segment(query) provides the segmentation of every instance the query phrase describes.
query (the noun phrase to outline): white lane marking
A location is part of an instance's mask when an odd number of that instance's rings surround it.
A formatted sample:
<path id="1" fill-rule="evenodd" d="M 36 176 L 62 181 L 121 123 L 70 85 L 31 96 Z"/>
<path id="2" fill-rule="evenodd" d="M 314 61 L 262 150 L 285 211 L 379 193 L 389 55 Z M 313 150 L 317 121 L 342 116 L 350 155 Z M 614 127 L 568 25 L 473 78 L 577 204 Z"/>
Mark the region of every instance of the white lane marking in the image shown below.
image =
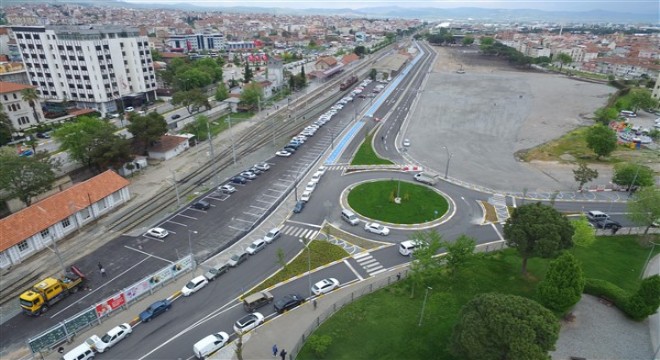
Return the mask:
<path id="1" fill-rule="evenodd" d="M 197 220 L 199 219 L 191 216 L 190 216 L 182 214 L 177 214 L 177 216 L 180 216 L 188 218 L 195 220 Z M 194 209 L 191 208 L 190 210 L 200 211 L 200 210 Z M 201 211 L 201 212 L 205 213 L 205 211 Z"/>
<path id="2" fill-rule="evenodd" d="M 301 225 L 308 226 L 320 229 L 323 228 L 320 226 L 315 224 L 300 222 L 291 220 L 287 220 L 287 222 L 292 223 L 298 224 Z"/>
<path id="3" fill-rule="evenodd" d="M 351 266 L 349 262 L 345 259 L 343 261 L 356 276 L 361 281 L 365 279 Z"/>
<path id="4" fill-rule="evenodd" d="M 495 223 L 492 223 L 490 224 L 501 240 L 505 240 L 502 235 L 494 224 Z"/>
<path id="5" fill-rule="evenodd" d="M 166 222 L 170 222 L 181 226 L 188 227 L 188 225 L 181 223 L 180 223 L 173 221 L 170 219 L 171 220 L 167 220 Z"/>

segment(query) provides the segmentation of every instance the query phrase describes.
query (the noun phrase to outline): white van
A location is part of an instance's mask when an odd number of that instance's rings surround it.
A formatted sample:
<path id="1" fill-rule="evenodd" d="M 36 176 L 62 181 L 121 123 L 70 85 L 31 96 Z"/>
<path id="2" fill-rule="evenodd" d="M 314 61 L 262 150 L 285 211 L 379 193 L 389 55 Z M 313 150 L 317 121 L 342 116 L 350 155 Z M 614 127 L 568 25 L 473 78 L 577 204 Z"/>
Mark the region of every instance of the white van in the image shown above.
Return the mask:
<path id="1" fill-rule="evenodd" d="M 341 211 L 341 218 L 345 221 L 354 226 L 359 224 L 359 219 L 356 215 L 356 214 L 349 210 L 345 209 Z"/>
<path id="2" fill-rule="evenodd" d="M 588 214 L 586 215 L 588 219 L 589 220 L 597 222 L 603 220 L 609 219 L 609 215 L 605 213 L 600 211 L 593 210 L 586 213 Z"/>
<path id="3" fill-rule="evenodd" d="M 203 359 L 217 351 L 224 346 L 227 342 L 229 338 L 228 334 L 225 332 L 219 332 L 208 336 L 195 343 L 193 347 L 193 351 L 197 359 Z"/>
<path id="4" fill-rule="evenodd" d="M 409 240 L 400 243 L 399 248 L 399 253 L 404 256 L 411 256 L 413 252 L 417 249 L 418 245 L 415 241 Z"/>
<path id="5" fill-rule="evenodd" d="M 627 110 L 622 110 L 620 113 L 621 116 L 630 117 L 636 117 L 637 115 L 637 114 L 631 111 Z"/>
<path id="6" fill-rule="evenodd" d="M 70 351 L 63 355 L 62 360 L 89 360 L 93 359 L 95 354 L 91 347 L 87 343 L 83 343 Z"/>

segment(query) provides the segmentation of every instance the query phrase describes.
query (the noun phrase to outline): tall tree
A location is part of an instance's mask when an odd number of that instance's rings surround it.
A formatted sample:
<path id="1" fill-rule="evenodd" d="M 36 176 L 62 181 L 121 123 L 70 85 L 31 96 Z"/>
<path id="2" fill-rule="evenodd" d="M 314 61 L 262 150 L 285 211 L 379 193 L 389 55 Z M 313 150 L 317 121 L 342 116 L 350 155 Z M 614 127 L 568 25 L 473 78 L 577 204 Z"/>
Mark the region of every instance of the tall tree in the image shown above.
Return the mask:
<path id="1" fill-rule="evenodd" d="M 432 229 L 427 231 L 419 231 L 414 233 L 411 239 L 417 243 L 417 247 L 412 256 L 414 260 L 410 266 L 410 273 L 409 278 L 411 281 L 411 298 L 414 297 L 415 289 L 423 287 L 429 282 L 429 278 L 435 273 L 439 266 L 438 260 L 434 257 L 442 245 L 442 237 L 436 230 Z"/>
<path id="2" fill-rule="evenodd" d="M 453 242 L 444 242 L 443 245 L 447 252 L 443 259 L 450 275 L 456 274 L 459 268 L 465 264 L 469 259 L 473 257 L 476 243 L 474 239 L 465 235 L 461 235 Z"/>
<path id="3" fill-rule="evenodd" d="M 306 77 L 304 65 L 301 65 L 301 69 L 299 74 L 298 77 L 298 87 L 300 88 L 304 88 L 307 84 L 307 79 Z"/>
<path id="4" fill-rule="evenodd" d="M 252 107 L 257 106 L 260 101 L 263 100 L 263 90 L 259 84 L 255 82 L 250 83 L 244 86 L 240 96 L 240 102 L 245 105 Z"/>
<path id="5" fill-rule="evenodd" d="M 575 245 L 583 247 L 587 247 L 591 245 L 595 240 L 595 232 L 593 227 L 586 217 L 587 216 L 581 215 L 578 219 L 570 221 L 574 228 L 574 234 L 572 238 Z"/>
<path id="6" fill-rule="evenodd" d="M 577 181 L 579 185 L 578 191 L 582 191 L 584 184 L 593 180 L 597 178 L 599 174 L 597 170 L 589 168 L 586 163 L 580 162 L 578 169 L 573 170 L 575 181 Z"/>
<path id="7" fill-rule="evenodd" d="M 133 134 L 134 138 L 141 146 L 143 150 L 143 154 L 147 154 L 147 149 L 160 139 L 168 130 L 167 123 L 161 114 L 155 112 L 151 112 L 143 116 L 131 116 L 130 123 L 127 127 L 128 131 Z"/>
<path id="8" fill-rule="evenodd" d="M 650 91 L 645 89 L 636 89 L 630 93 L 630 105 L 635 113 L 641 108 L 644 109 L 650 109 L 658 107 L 658 100 L 653 98 Z"/>
<path id="9" fill-rule="evenodd" d="M 22 90 L 21 91 L 22 100 L 28 102 L 29 106 L 32 108 L 33 114 L 34 117 L 38 124 L 41 120 L 39 114 L 36 109 L 36 106 L 39 99 L 39 97 L 35 89 L 31 87 L 32 88 L 26 88 Z"/>
<path id="10" fill-rule="evenodd" d="M 474 43 L 474 37 L 470 36 L 465 36 L 462 41 L 462 44 L 465 45 L 470 45 Z"/>
<path id="11" fill-rule="evenodd" d="M 219 82 L 216 91 L 215 96 L 215 100 L 218 101 L 223 101 L 229 97 L 229 93 L 227 88 L 223 82 Z"/>
<path id="12" fill-rule="evenodd" d="M 2 151 L 0 154 L 0 188 L 5 189 L 8 193 L 8 198 L 17 198 L 27 206 L 31 206 L 32 198 L 49 190 L 56 179 L 53 169 L 57 164 L 53 163 L 48 157 L 42 156 L 20 157 L 11 151 Z"/>
<path id="13" fill-rule="evenodd" d="M 522 259 L 522 274 L 527 275 L 527 262 L 530 257 L 552 258 L 560 252 L 573 246 L 572 238 L 574 230 L 567 218 L 552 207 L 538 203 L 533 203 L 520 206 L 514 210 L 511 216 L 504 225 L 504 235 L 508 246 L 517 249 Z"/>
<path id="14" fill-rule="evenodd" d="M 608 125 L 612 120 L 616 120 L 619 116 L 619 112 L 616 108 L 612 107 L 604 107 L 598 109 L 594 112 L 595 120 L 604 125 Z"/>
<path id="15" fill-rule="evenodd" d="M 118 129 L 110 123 L 94 117 L 81 117 L 75 122 L 64 124 L 54 132 L 54 136 L 60 143 L 60 149 L 68 152 L 71 158 L 90 168 L 94 168 L 97 166 L 96 157 L 99 153 L 96 148 L 106 145 L 109 140 L 118 137 L 113 133 Z"/>
<path id="16" fill-rule="evenodd" d="M 539 284 L 537 290 L 541 303 L 550 309 L 564 313 L 574 306 L 580 300 L 586 281 L 582 269 L 577 259 L 570 252 L 564 252 L 551 262 L 544 278 Z"/>
<path id="17" fill-rule="evenodd" d="M 457 358 L 471 360 L 534 359 L 549 359 L 548 352 L 554 349 L 559 333 L 560 323 L 552 312 L 532 300 L 518 296 L 492 293 L 479 294 L 463 306 L 460 312 L 459 319 L 452 332 L 450 343 L 450 350 Z"/>
<path id="18" fill-rule="evenodd" d="M 563 53 L 559 53 L 556 57 L 555 59 L 560 62 L 560 73 L 565 64 L 569 64 L 574 61 L 573 60 L 572 58 L 569 54 Z"/>
<path id="19" fill-rule="evenodd" d="M 254 76 L 252 70 L 249 65 L 249 62 L 246 60 L 245 64 L 243 80 L 244 83 L 250 83 Z"/>
<path id="20" fill-rule="evenodd" d="M 365 55 L 366 51 L 366 50 L 365 46 L 361 45 L 360 46 L 356 46 L 353 51 L 355 54 L 361 57 Z"/>
<path id="21" fill-rule="evenodd" d="M 295 91 L 296 89 L 296 80 L 294 75 L 293 74 L 289 76 L 289 88 L 291 92 Z"/>
<path id="22" fill-rule="evenodd" d="M 645 228 L 644 234 L 647 234 L 651 226 L 660 222 L 660 189 L 653 186 L 649 186 L 643 188 L 635 193 L 631 201 L 628 201 L 628 216 L 632 222 L 640 226 L 644 226 Z"/>
<path id="23" fill-rule="evenodd" d="M 587 146 L 596 153 L 598 160 L 602 156 L 606 156 L 613 152 L 616 148 L 617 142 L 617 136 L 615 132 L 608 127 L 601 124 L 597 124 L 587 129 L 586 136 Z"/>
<path id="24" fill-rule="evenodd" d="M 653 186 L 655 182 L 654 177 L 654 173 L 652 169 L 644 165 L 628 163 L 619 163 L 614 166 L 614 174 L 612 180 L 613 183 L 621 186 L 625 186 L 629 191 L 631 188 Z"/>
<path id="25" fill-rule="evenodd" d="M 2 104 L 0 102 L 0 145 L 3 145 L 13 140 L 13 136 L 15 129 L 13 123 L 6 112 L 5 112 Z"/>
<path id="26" fill-rule="evenodd" d="M 187 91 L 179 91 L 173 94 L 172 99 L 172 104 L 177 105 L 183 105 L 186 109 L 189 114 L 191 114 L 196 111 L 203 107 L 210 109 L 211 107 L 207 97 L 200 89 L 194 89 Z"/>

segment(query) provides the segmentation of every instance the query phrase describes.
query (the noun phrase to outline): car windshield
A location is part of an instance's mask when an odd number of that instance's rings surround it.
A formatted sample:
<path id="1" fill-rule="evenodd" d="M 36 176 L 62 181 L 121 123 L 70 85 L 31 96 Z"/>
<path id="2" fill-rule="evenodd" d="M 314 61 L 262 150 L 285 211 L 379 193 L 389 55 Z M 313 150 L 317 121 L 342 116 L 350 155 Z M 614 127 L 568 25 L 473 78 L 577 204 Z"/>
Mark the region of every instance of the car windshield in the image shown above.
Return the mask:
<path id="1" fill-rule="evenodd" d="M 212 334 L 214 335 L 216 339 L 221 341 L 225 339 L 224 338 L 218 334 Z"/>
<path id="2" fill-rule="evenodd" d="M 241 257 L 238 255 L 233 255 L 231 258 L 232 260 L 236 261 Z"/>
<path id="3" fill-rule="evenodd" d="M 106 343 L 106 344 L 110 342 L 111 338 L 112 337 L 108 334 L 104 335 L 101 339 L 102 342 Z"/>
<path id="4" fill-rule="evenodd" d="M 195 283 L 191 281 L 192 282 L 190 282 L 185 286 L 189 289 L 191 289 L 195 287 L 196 285 Z"/>

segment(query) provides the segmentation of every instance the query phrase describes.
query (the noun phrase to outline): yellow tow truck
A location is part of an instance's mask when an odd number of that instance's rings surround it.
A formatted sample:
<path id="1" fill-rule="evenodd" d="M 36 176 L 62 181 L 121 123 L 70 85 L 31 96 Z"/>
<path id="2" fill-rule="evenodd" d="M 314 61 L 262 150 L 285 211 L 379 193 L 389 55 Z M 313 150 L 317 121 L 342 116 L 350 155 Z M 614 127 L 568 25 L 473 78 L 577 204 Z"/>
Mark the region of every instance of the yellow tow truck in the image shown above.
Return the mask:
<path id="1" fill-rule="evenodd" d="M 85 277 L 77 266 L 71 266 L 70 271 L 67 271 L 63 278 L 56 278 L 50 277 L 43 280 L 34 285 L 31 289 L 21 294 L 19 298 L 20 305 L 24 314 L 32 316 L 37 316 L 47 311 L 50 307 L 70 294 L 76 293 L 84 282 Z"/>

